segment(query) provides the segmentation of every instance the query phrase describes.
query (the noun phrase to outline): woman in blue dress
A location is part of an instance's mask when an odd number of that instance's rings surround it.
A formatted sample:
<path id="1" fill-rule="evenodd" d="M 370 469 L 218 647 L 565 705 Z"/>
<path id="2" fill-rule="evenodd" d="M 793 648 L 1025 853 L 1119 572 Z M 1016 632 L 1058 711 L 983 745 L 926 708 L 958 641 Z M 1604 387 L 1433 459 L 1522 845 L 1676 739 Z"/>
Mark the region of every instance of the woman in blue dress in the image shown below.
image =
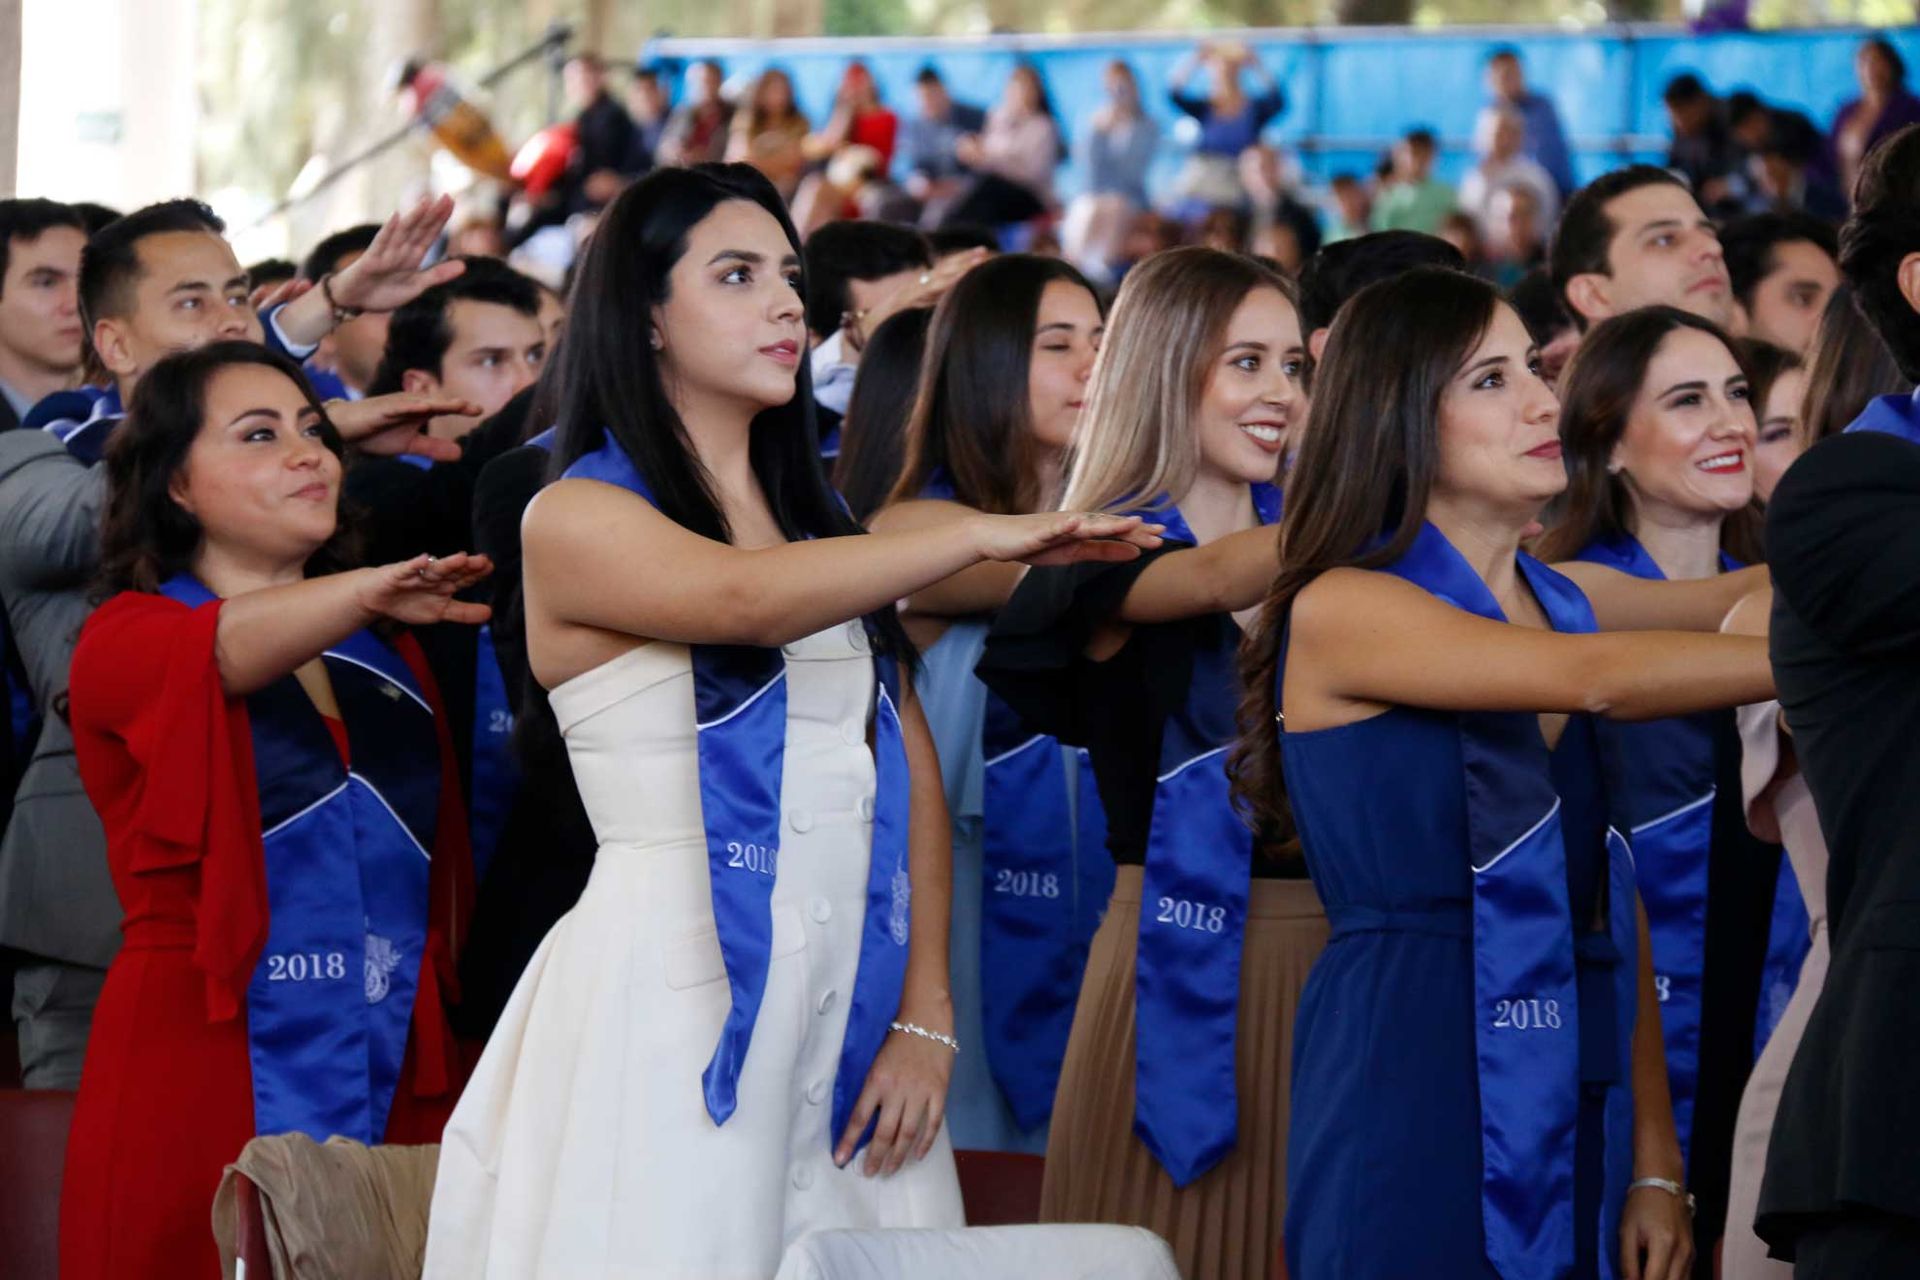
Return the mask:
<path id="1" fill-rule="evenodd" d="M 1584 565 L 1579 586 L 1518 550 L 1544 505 L 1564 488 L 1555 400 L 1523 323 L 1490 285 L 1459 273 L 1424 268 L 1364 290 L 1343 309 L 1329 340 L 1281 537 L 1284 566 L 1242 660 L 1247 692 L 1236 778 L 1271 835 L 1297 835 L 1333 930 L 1305 991 L 1296 1025 L 1286 1247 L 1294 1280 L 1637 1278 L 1679 1280 L 1691 1261 L 1691 1238 L 1639 906 L 1592 715 L 1646 719 L 1764 698 L 1772 685 L 1764 643 L 1705 633 L 1752 582 L 1732 575 L 1709 584 L 1652 584 Z"/>
<path id="2" fill-rule="evenodd" d="M 1740 781 L 1740 740 L 1731 710 L 1606 727 L 1618 744 L 1623 773 L 1621 827 L 1632 840 L 1638 886 L 1646 908 L 1676 1125 L 1690 1185 L 1701 1206 L 1695 1225 L 1700 1251 L 1707 1254 L 1724 1229 L 1738 1104 L 1754 1061 L 1795 982 L 1810 941 L 1806 909 L 1777 843 L 1761 841 L 1748 830 Z M 1587 334 L 1565 377 L 1561 428 L 1569 480 L 1560 519 L 1535 550 L 1542 560 L 1604 564 L 1640 578 L 1661 581 L 1708 580 L 1761 559 L 1759 508 L 1754 505 L 1756 412 L 1747 372 L 1728 337 L 1709 322 L 1674 308 L 1652 306 L 1609 319 Z"/>
<path id="3" fill-rule="evenodd" d="M 1086 947 L 1113 881 L 1096 799 L 1079 793 L 1079 758 L 1029 730 L 973 676 L 992 617 L 1014 591 L 1023 566 L 982 564 L 913 594 L 901 604 L 900 619 L 923 656 L 917 687 L 940 758 L 953 835 L 951 971 L 957 1037 L 984 1050 L 955 1060 L 946 1117 L 958 1148 L 1041 1152 Z M 919 394 L 903 431 L 902 464 L 887 505 L 869 521 L 875 532 L 948 527 L 979 514 L 1024 514 L 1053 508 L 1105 323 L 1097 297 L 1081 273 L 1060 260 L 1008 254 L 977 266 L 960 279 L 934 314 Z"/>

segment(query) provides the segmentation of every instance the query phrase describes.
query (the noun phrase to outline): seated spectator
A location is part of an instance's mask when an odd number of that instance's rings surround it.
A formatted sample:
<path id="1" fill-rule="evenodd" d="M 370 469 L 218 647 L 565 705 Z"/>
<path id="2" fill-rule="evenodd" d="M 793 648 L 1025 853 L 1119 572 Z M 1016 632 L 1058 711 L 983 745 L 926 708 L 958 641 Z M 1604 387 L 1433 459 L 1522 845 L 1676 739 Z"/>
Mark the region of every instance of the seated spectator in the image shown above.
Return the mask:
<path id="1" fill-rule="evenodd" d="M 766 69 L 755 79 L 747 104 L 734 114 L 726 156 L 729 161 L 750 164 L 768 177 L 784 197 L 791 200 L 807 163 L 804 145 L 811 131 L 810 123 L 797 104 L 790 75 L 778 67 Z"/>
<path id="2" fill-rule="evenodd" d="M 1242 254 L 1246 253 L 1251 227 L 1250 218 L 1238 208 L 1220 207 L 1208 211 L 1195 229 L 1192 243 L 1227 253 Z"/>
<path id="3" fill-rule="evenodd" d="M 1358 176 L 1350 173 L 1341 173 L 1334 176 L 1328 186 L 1333 205 L 1329 214 L 1325 242 L 1332 243 L 1368 234 L 1371 223 L 1371 196 L 1366 186 Z"/>
<path id="4" fill-rule="evenodd" d="M 1863 43 L 1855 58 L 1855 71 L 1861 95 L 1841 108 L 1832 127 L 1830 149 L 1836 164 L 1841 192 L 1851 195 L 1862 160 L 1874 147 L 1907 125 L 1920 121 L 1920 99 L 1907 88 L 1905 60 L 1886 38 L 1873 37 Z"/>
<path id="5" fill-rule="evenodd" d="M 1536 190 L 1527 186 L 1512 186 L 1495 191 L 1489 210 L 1488 252 L 1492 262 L 1495 282 L 1509 289 L 1523 276 L 1546 265 L 1550 223 L 1542 217 Z"/>
<path id="6" fill-rule="evenodd" d="M 1492 267 L 1478 222 L 1466 213 L 1457 210 L 1443 217 L 1436 235 L 1459 251 L 1469 273 L 1491 278 Z"/>
<path id="7" fill-rule="evenodd" d="M 1750 162 L 1750 192 L 1745 208 L 1755 212 L 1801 212 L 1836 224 L 1847 216 L 1846 200 L 1830 182 L 1820 177 L 1811 161 L 1812 155 L 1800 143 L 1769 140 Z"/>
<path id="8" fill-rule="evenodd" d="M 575 54 L 566 64 L 563 72 L 567 99 L 576 112 L 574 119 L 576 145 L 562 189 L 563 210 L 568 216 L 600 209 L 645 167 L 634 167 L 634 122 L 620 103 L 606 90 L 604 66 L 592 53 Z"/>
<path id="9" fill-rule="evenodd" d="M 1552 275 L 1582 332 L 1594 322 L 1635 308 L 1662 303 L 1699 315 L 1726 330 L 1734 319 L 1735 305 L 1717 230 L 1682 180 L 1665 169 L 1638 164 L 1604 175 L 1575 194 L 1562 214 L 1550 250 Z"/>
<path id="10" fill-rule="evenodd" d="M 724 70 L 716 60 L 704 59 L 693 65 L 688 74 L 686 99 L 671 112 L 655 150 L 655 160 L 657 164 L 686 166 L 722 160 L 726 150 L 734 108 L 723 97 Z"/>
<path id="11" fill-rule="evenodd" d="M 1737 148 L 1751 160 L 1772 146 L 1805 157 L 1810 179 L 1838 192 L 1830 151 L 1824 134 L 1809 116 L 1803 112 L 1769 103 L 1753 92 L 1741 90 L 1727 96 L 1726 107 L 1730 135 Z"/>
<path id="12" fill-rule="evenodd" d="M 823 224 L 841 218 L 893 218 L 893 211 L 885 207 L 894 189 L 889 178 L 899 127 L 897 116 L 882 103 L 876 81 L 866 64 L 855 60 L 844 71 L 831 116 L 807 142 L 805 148 L 811 161 L 827 161 L 827 171 L 813 173 L 802 183 L 793 202 L 793 217 L 803 238 Z"/>
<path id="13" fill-rule="evenodd" d="M 1032 63 L 1020 63 L 1011 73 L 1000 103 L 989 112 L 985 129 L 977 135 L 964 135 L 956 141 L 956 157 L 976 174 L 967 190 L 948 211 L 942 223 L 1004 227 L 1036 218 L 1052 208 L 1054 173 L 1065 154 L 1059 123 L 1040 73 Z"/>
<path id="14" fill-rule="evenodd" d="M 104 857 L 124 908 L 126 939 L 105 981 L 73 1121 L 61 1199 L 61 1274 L 74 1278 L 211 1274 L 218 1262 L 206 1216 L 222 1170 L 254 1135 L 293 1132 L 367 1142 L 435 1142 L 462 1084 L 443 1002 L 471 895 L 470 862 L 436 690 L 409 635 L 369 630 L 374 622 L 421 626 L 444 620 L 480 621 L 486 610 L 452 600 L 487 567 L 462 555 L 345 572 L 338 505 L 343 447 L 295 363 L 252 342 L 226 340 L 158 361 L 134 392 L 130 425 L 108 463 L 101 579 L 111 597 L 87 622 L 74 653 L 70 721 L 80 775 L 108 833 Z"/>
<path id="15" fill-rule="evenodd" d="M 635 67 L 625 95 L 625 104 L 634 128 L 631 146 L 622 170 L 638 175 L 650 170 L 656 162 L 659 145 L 671 115 L 671 94 L 660 70 L 651 64 L 643 63 Z"/>
<path id="16" fill-rule="evenodd" d="M 147 207 L 109 223 L 90 239 L 80 261 L 80 311 L 112 387 L 79 399 L 87 408 L 72 417 L 59 392 L 35 409 L 51 417 L 50 429 L 0 433 L 0 597 L 44 727 L 33 748 L 0 849 L 0 944 L 17 952 L 13 1005 L 24 1081 L 29 1088 L 77 1088 L 95 1001 L 119 940 L 120 905 L 109 877 L 103 830 L 79 783 L 70 725 L 55 709 L 65 704 L 75 640 L 94 603 L 89 583 L 97 563 L 105 490 L 99 457 L 145 372 L 169 354 L 228 339 L 263 340 L 297 359 L 310 356 L 341 310 L 391 308 L 461 271 L 459 264 L 418 265 L 451 214 L 450 201 L 424 202 L 390 222 L 368 252 L 301 297 L 260 317 L 253 311 L 244 272 L 223 236 L 224 223 L 198 201 L 176 200 Z M 418 413 L 376 402 L 336 406 L 334 427 L 366 448 L 415 448 L 437 456 L 448 446 L 418 436 Z"/>
<path id="17" fill-rule="evenodd" d="M 1477 130 L 1476 144 L 1482 154 L 1460 183 L 1458 202 L 1461 210 L 1476 221 L 1481 235 L 1490 240 L 1498 239 L 1502 230 L 1493 206 L 1500 191 L 1518 187 L 1532 192 L 1540 225 L 1550 228 L 1558 214 L 1559 193 L 1549 172 L 1525 154 L 1525 120 L 1518 110 L 1511 108 L 1491 108 L 1484 114 Z"/>
<path id="18" fill-rule="evenodd" d="M 1393 149 L 1391 179 L 1373 203 L 1371 224 L 1374 231 L 1401 230 L 1435 234 L 1446 216 L 1456 208 L 1455 193 L 1451 187 L 1431 176 L 1438 144 L 1432 131 L 1419 127 L 1408 132 Z"/>
<path id="19" fill-rule="evenodd" d="M 1487 58 L 1485 75 L 1491 106 L 1516 110 L 1522 117 L 1525 154 L 1542 166 L 1552 178 L 1560 198 L 1570 195 L 1576 187 L 1570 153 L 1559 116 L 1552 100 L 1528 87 L 1519 52 L 1511 46 L 1501 46 L 1492 51 Z"/>
<path id="20" fill-rule="evenodd" d="M 930 64 L 921 67 L 914 80 L 918 111 L 901 125 L 902 145 L 907 172 L 905 190 L 922 205 L 922 225 L 937 225 L 954 199 L 965 189 L 969 168 L 958 158 L 957 145 L 961 137 L 980 133 L 986 126 L 986 112 L 977 106 L 954 100 L 940 72 Z"/>
<path id="21" fill-rule="evenodd" d="M 1208 207 L 1240 204 L 1243 198 L 1235 165 L 1239 154 L 1256 142 L 1267 125 L 1284 111 L 1285 98 L 1280 86 L 1248 47 L 1237 42 L 1217 42 L 1204 41 L 1170 73 L 1169 95 L 1174 106 L 1198 125 L 1191 155 L 1175 182 L 1176 217 L 1197 217 Z M 1205 98 L 1189 92 L 1188 86 L 1195 72 L 1203 66 L 1209 71 L 1209 87 Z M 1248 76 L 1258 83 L 1257 91 L 1249 95 L 1243 83 Z"/>
<path id="22" fill-rule="evenodd" d="M 1080 148 L 1086 168 L 1086 194 L 1090 197 L 1113 196 L 1124 200 L 1133 208 L 1145 208 L 1151 203 L 1146 181 L 1160 142 L 1160 126 L 1144 113 L 1136 74 L 1129 63 L 1117 58 L 1108 64 L 1102 76 L 1107 99 L 1093 115 Z"/>
<path id="23" fill-rule="evenodd" d="M 1703 208 L 1711 210 L 1726 202 L 1739 200 L 1744 190 L 1741 167 L 1721 103 L 1695 74 L 1688 72 L 1673 76 L 1662 93 L 1672 135 L 1665 166 L 1685 176 Z"/>
<path id="24" fill-rule="evenodd" d="M 1726 223 L 1720 230 L 1720 240 L 1734 298 L 1744 313 L 1746 335 L 1775 345 L 1804 358 L 1811 357 L 1813 342 L 1829 299 L 1839 283 L 1838 238 L 1830 225 L 1804 214 L 1767 213 L 1747 216 Z"/>
<path id="25" fill-rule="evenodd" d="M 358 399 L 367 394 L 385 347 L 391 313 L 368 311 L 338 323 L 321 341 L 313 357 L 307 363 L 308 376 L 323 399 L 336 398 Z M 317 243 L 301 264 L 299 278 L 316 284 L 323 277 L 345 269 L 368 249 L 381 228 L 376 224 L 364 224 L 333 233 Z"/>
<path id="26" fill-rule="evenodd" d="M 1277 146 L 1259 144 L 1241 153 L 1239 167 L 1256 236 L 1267 228 L 1284 226 L 1297 245 L 1301 261 L 1317 252 L 1323 240 L 1319 217 L 1313 207 L 1297 196 L 1292 187 L 1284 156 Z"/>
<path id="27" fill-rule="evenodd" d="M 43 199 L 0 199 L 0 432 L 18 427 L 37 401 L 74 385 L 79 376 L 84 340 L 77 290 L 81 257 L 87 234 L 81 216 L 72 207 Z"/>

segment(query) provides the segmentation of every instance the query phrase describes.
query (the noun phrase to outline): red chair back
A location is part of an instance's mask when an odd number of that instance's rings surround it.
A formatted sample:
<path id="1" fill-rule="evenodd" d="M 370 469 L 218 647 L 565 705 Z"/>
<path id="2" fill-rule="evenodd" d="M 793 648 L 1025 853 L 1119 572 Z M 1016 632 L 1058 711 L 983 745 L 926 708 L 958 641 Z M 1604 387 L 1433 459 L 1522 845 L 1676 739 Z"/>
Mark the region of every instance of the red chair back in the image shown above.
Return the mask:
<path id="1" fill-rule="evenodd" d="M 1030 1224 L 1038 1221 L 1044 1158 L 1037 1155 L 962 1150 L 955 1153 L 967 1223 L 971 1226 L 989 1226 Z"/>
<path id="2" fill-rule="evenodd" d="M 59 1210 L 66 1144 L 75 1097 L 72 1092 L 0 1089 L 0 1259 L 5 1259 L 6 1274 L 19 1280 L 55 1280 L 57 1273 Z"/>
<path id="3" fill-rule="evenodd" d="M 270 1280 L 273 1274 L 264 1218 L 263 1204 L 256 1185 L 236 1169 L 234 1173 L 236 1200 L 235 1254 L 240 1264 L 239 1280 Z"/>

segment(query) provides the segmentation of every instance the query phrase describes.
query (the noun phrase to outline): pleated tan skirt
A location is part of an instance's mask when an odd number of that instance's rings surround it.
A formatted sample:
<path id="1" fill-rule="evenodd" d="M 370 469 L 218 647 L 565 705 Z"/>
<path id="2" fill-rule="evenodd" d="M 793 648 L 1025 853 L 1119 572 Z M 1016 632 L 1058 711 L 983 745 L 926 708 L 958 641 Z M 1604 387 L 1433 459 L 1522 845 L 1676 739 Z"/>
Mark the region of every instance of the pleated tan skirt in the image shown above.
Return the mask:
<path id="1" fill-rule="evenodd" d="M 1142 879 L 1140 867 L 1121 867 L 1108 913 L 1093 939 L 1057 1090 L 1039 1214 L 1042 1222 L 1098 1222 L 1148 1227 L 1170 1242 L 1185 1280 L 1265 1280 L 1276 1272 L 1284 1219 L 1290 1070 L 1295 1013 L 1305 981 L 1328 936 L 1328 923 L 1308 880 L 1253 880 L 1243 952 L 1237 1051 L 1239 1130 L 1236 1148 L 1207 1174 L 1180 1190 L 1133 1132 L 1135 1073 L 1135 971 Z"/>

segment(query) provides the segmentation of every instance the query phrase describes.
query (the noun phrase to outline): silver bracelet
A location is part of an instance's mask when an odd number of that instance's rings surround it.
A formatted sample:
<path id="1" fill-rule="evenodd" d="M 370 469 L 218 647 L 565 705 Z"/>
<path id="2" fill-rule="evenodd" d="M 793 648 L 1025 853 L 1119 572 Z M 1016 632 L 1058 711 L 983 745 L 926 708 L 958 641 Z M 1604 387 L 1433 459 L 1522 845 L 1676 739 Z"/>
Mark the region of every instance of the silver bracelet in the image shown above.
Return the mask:
<path id="1" fill-rule="evenodd" d="M 909 1022 L 894 1021 L 890 1025 L 890 1030 L 921 1037 L 945 1046 L 958 1056 L 960 1047 L 955 1038 Z"/>
<path id="2" fill-rule="evenodd" d="M 1681 1184 L 1670 1180 L 1656 1177 L 1634 1179 L 1628 1186 L 1628 1192 L 1643 1188 L 1659 1189 L 1683 1201 L 1691 1217 L 1696 1211 L 1696 1199 Z"/>

